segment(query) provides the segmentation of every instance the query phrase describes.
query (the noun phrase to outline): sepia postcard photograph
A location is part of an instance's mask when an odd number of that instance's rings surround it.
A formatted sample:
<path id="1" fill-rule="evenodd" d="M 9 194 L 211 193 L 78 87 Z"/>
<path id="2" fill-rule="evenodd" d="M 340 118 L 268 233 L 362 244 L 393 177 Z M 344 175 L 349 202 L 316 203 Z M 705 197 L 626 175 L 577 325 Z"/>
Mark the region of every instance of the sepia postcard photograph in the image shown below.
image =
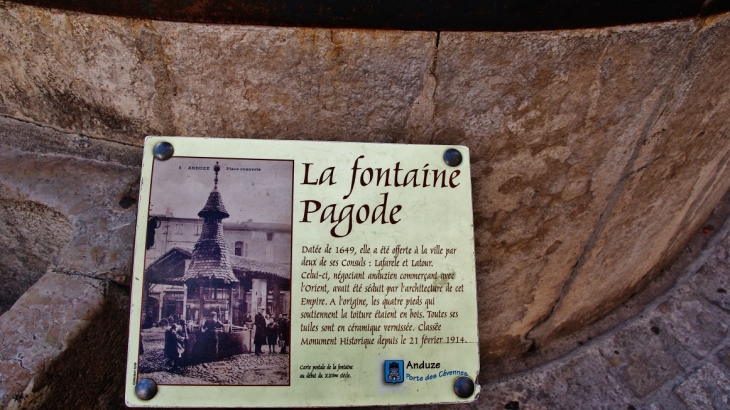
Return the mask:
<path id="1" fill-rule="evenodd" d="M 152 172 L 149 216 L 147 222 L 137 378 L 151 378 L 161 385 L 218 385 L 231 386 L 264 385 L 290 385 L 291 280 L 293 161 L 175 157 L 165 161 L 155 161 Z"/>

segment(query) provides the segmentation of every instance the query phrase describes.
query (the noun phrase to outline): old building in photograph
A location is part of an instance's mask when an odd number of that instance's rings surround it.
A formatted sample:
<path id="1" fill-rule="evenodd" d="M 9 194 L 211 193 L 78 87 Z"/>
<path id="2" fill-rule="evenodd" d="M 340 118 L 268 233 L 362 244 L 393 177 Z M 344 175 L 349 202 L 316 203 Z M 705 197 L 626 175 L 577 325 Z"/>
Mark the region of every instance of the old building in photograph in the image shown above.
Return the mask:
<path id="1" fill-rule="evenodd" d="M 145 286 L 143 327 L 153 326 L 164 319 L 175 318 L 196 324 L 215 311 L 223 323 L 243 326 L 251 321 L 260 307 L 274 318 L 290 310 L 291 225 L 250 221 L 242 222 L 222 222 L 230 217 L 223 203 L 222 195 L 217 190 L 217 171 L 215 185 L 197 218 L 178 218 L 169 211 L 164 215 L 150 215 L 150 224 L 155 230 L 148 240 L 145 262 Z"/>

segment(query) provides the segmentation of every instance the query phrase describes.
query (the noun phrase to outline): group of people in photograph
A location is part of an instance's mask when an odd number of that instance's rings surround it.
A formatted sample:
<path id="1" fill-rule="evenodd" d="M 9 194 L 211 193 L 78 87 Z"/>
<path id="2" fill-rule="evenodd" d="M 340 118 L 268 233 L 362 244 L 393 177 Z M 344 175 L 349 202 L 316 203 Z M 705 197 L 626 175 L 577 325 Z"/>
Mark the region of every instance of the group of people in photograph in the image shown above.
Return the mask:
<path id="1" fill-rule="evenodd" d="M 276 347 L 280 346 L 279 353 L 286 354 L 289 346 L 290 334 L 290 325 L 288 314 L 283 313 L 277 318 L 265 313 L 263 307 L 255 316 L 253 323 L 253 343 L 255 347 L 254 354 L 259 355 L 263 354 L 262 346 L 267 345 L 269 354 L 276 353 Z M 185 353 L 189 347 L 189 326 L 184 320 L 171 317 L 166 320 L 169 325 L 165 332 L 164 343 L 164 353 L 168 364 L 174 368 L 182 366 L 186 360 Z M 218 357 L 219 339 L 218 333 L 224 328 L 224 324 L 219 320 L 217 312 L 211 312 L 208 319 L 203 322 L 191 353 L 195 362 L 207 362 L 214 361 Z"/>
<path id="2" fill-rule="evenodd" d="M 276 353 L 276 348 L 277 344 L 281 345 L 280 354 L 286 354 L 289 345 L 290 331 L 290 322 L 286 313 L 280 314 L 278 320 L 270 315 L 265 314 L 265 310 L 261 308 L 254 318 L 254 322 L 255 332 L 254 336 L 255 354 L 259 355 L 263 354 L 262 345 L 268 345 L 268 353 Z"/>

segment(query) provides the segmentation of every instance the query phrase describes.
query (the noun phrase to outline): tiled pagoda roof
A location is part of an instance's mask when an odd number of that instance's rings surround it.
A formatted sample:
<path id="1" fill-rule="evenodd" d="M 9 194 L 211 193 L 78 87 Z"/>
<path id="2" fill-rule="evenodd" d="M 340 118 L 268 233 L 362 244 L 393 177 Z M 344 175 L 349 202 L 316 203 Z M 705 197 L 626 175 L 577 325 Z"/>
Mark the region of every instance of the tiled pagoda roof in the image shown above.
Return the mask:
<path id="1" fill-rule="evenodd" d="M 220 280 L 227 284 L 239 282 L 234 274 L 230 258 L 230 251 L 223 237 L 223 228 L 221 224 L 216 222 L 203 223 L 201 235 L 192 252 L 190 265 L 184 275 L 180 280 L 185 282 L 189 280 L 198 280 L 202 279 L 207 280 Z"/>
<path id="2" fill-rule="evenodd" d="M 227 212 L 223 203 L 221 195 L 216 188 L 210 193 L 207 201 L 204 207 L 197 215 L 202 218 L 222 219 L 227 218 L 230 216 Z"/>
<path id="3" fill-rule="evenodd" d="M 258 274 L 269 275 L 284 279 L 290 279 L 290 271 L 286 265 L 275 263 L 258 261 L 245 257 L 233 255 L 229 255 L 229 257 L 234 274 L 240 278 L 250 274 Z M 173 270 L 169 267 L 178 263 L 183 260 L 192 258 L 192 250 L 177 246 L 168 251 L 147 268 L 150 273 L 154 272 L 153 283 L 176 282 L 183 280 L 181 276 L 174 275 Z M 182 269 L 179 271 L 182 276 Z"/>

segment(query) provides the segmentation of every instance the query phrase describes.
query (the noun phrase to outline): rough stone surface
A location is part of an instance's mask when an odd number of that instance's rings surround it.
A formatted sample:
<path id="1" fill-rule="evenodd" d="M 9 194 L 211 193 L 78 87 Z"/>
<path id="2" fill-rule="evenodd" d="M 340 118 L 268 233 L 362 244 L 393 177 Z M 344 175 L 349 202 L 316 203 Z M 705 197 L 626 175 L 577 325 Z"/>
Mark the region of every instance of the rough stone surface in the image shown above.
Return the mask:
<path id="1" fill-rule="evenodd" d="M 499 357 L 507 351 L 525 351 L 531 346 L 525 335 L 548 312 L 602 208 L 607 188 L 617 180 L 622 164 L 619 145 L 602 136 L 586 138 L 591 132 L 590 118 L 598 116 L 596 110 L 601 87 L 600 68 L 603 53 L 610 48 L 609 38 L 599 31 L 589 33 L 529 34 L 442 33 L 439 51 L 436 119 L 438 127 L 431 141 L 444 144 L 466 143 L 471 148 L 474 183 L 475 218 L 480 311 L 484 313 L 479 332 L 485 336 L 483 352 L 489 357 Z M 626 98 L 628 105 L 641 101 L 641 89 L 633 100 Z M 598 184 L 592 180 L 594 176 L 603 180 Z M 659 82 L 665 75 L 656 76 Z M 636 121 L 641 122 L 641 112 Z"/>
<path id="2" fill-rule="evenodd" d="M 81 134 L 61 132 L 47 126 L 40 126 L 0 115 L 0 144 L 25 152 L 32 152 L 40 154 L 59 154 L 103 162 L 109 162 L 131 167 L 140 167 L 142 160 L 142 148 L 129 146 L 96 138 Z M 136 196 L 137 187 L 130 193 Z"/>
<path id="3" fill-rule="evenodd" d="M 678 341 L 689 351 L 699 359 L 705 358 L 726 336 L 728 327 L 724 322 L 728 317 L 717 318 L 703 306 L 702 301 L 695 297 L 689 289 L 688 285 L 677 290 L 677 295 L 673 298 L 659 306 L 658 310 L 662 313 L 662 328 Z"/>
<path id="4" fill-rule="evenodd" d="M 719 198 L 692 197 L 688 191 L 702 192 L 708 181 L 685 178 L 670 182 L 684 193 L 661 203 L 655 198 L 616 210 L 629 178 L 653 165 L 642 156 L 652 126 L 662 114 L 664 105 L 672 103 L 675 83 L 685 68 L 698 36 L 697 22 L 688 21 L 658 25 L 574 32 L 544 33 L 442 33 L 439 47 L 435 95 L 435 132 L 424 141 L 469 144 L 472 153 L 480 310 L 483 316 L 480 326 L 485 360 L 526 351 L 533 345 L 573 331 L 603 315 L 636 290 L 640 281 L 677 249 L 667 249 L 668 244 L 633 246 L 638 237 L 649 242 L 693 232 Z M 690 149 L 723 151 L 711 159 L 693 165 L 704 170 L 708 178 L 719 181 L 728 171 L 716 168 L 730 144 L 722 141 L 695 147 L 691 139 L 674 138 L 670 148 L 678 153 Z M 668 195 L 664 174 L 642 180 L 640 189 L 662 184 L 661 194 Z M 612 216 L 631 220 L 634 226 L 618 228 L 610 225 Z M 666 234 L 667 215 L 684 225 Z M 693 203 L 692 220 L 682 221 Z M 666 156 L 666 164 L 676 165 L 675 156 Z M 711 192 L 724 192 L 725 182 Z M 721 133 L 723 126 L 718 124 L 712 128 Z M 645 221 L 636 220 L 647 215 L 653 215 Z M 641 196 L 633 192 L 628 198 Z"/>
<path id="5" fill-rule="evenodd" d="M 675 392 L 690 409 L 727 409 L 730 405 L 730 381 L 721 370 L 711 363 L 694 372 L 691 376 L 675 389 Z"/>
<path id="6" fill-rule="evenodd" d="M 0 248 L 13 251 L 0 253 L 0 281 L 3 285 L 3 291 L 0 295 L 0 315 L 8 310 L 17 299 L 34 283 L 44 274 L 48 266 L 57 262 L 56 258 L 60 249 L 66 246 L 71 236 L 71 227 L 67 219 L 61 214 L 45 206 L 32 202 L 0 199 Z"/>
<path id="7" fill-rule="evenodd" d="M 637 315 L 604 334 L 580 346 L 571 353 L 546 364 L 516 375 L 482 384 L 482 393 L 474 407 L 494 409 L 558 409 L 595 408 L 604 403 L 609 403 L 611 409 L 646 410 L 726 409 L 730 406 L 730 338 L 726 331 L 730 316 L 725 310 L 716 307 L 701 295 L 694 292 L 689 284 L 697 284 L 697 278 L 706 276 L 708 271 L 714 271 L 722 278 L 730 273 L 730 263 L 726 256 L 730 250 L 730 218 L 726 215 L 724 224 L 702 252 L 697 253 L 689 262 L 679 257 L 683 264 L 678 267 L 682 272 L 676 279 L 676 284 L 649 304 Z M 547 378 L 556 369 L 566 369 L 563 380 L 572 380 L 574 392 L 587 382 L 599 386 L 591 390 L 592 395 L 576 402 L 571 394 L 567 394 L 564 386 Z M 603 362 L 585 359 L 594 356 L 599 352 Z M 606 380 L 615 385 L 614 389 L 600 388 L 607 385 Z M 726 195 L 723 202 L 730 202 L 730 196 Z M 709 234 L 700 229 L 698 236 Z"/>
<path id="8" fill-rule="evenodd" d="M 63 215 L 72 227 L 72 234 L 67 246 L 59 255 L 55 265 L 94 276 L 112 278 L 125 282 L 131 270 L 136 214 L 136 207 L 124 208 L 119 205 L 120 199 L 129 195 L 136 197 L 139 178 L 139 167 L 130 167 L 108 162 L 102 162 L 59 155 L 45 155 L 20 151 L 10 147 L 4 147 L 0 152 L 0 186 L 4 187 L 3 191 L 17 200 L 41 204 Z"/>
<path id="9" fill-rule="evenodd" d="M 601 353 L 617 370 L 638 397 L 642 397 L 657 389 L 661 385 L 681 372 L 682 368 L 672 355 L 665 347 L 661 335 L 654 333 L 648 321 L 641 321 L 616 334 L 613 338 L 600 347 Z M 642 343 L 637 343 L 638 339 Z"/>
<path id="10" fill-rule="evenodd" d="M 26 396 L 31 397 L 35 380 L 50 371 L 50 367 L 91 324 L 105 307 L 107 291 L 111 283 L 128 284 L 134 238 L 136 206 L 121 207 L 120 198 L 128 197 L 136 200 L 139 167 L 108 161 L 109 157 L 123 161 L 140 154 L 140 149 L 60 133 L 27 123 L 4 119 L 0 123 L 0 244 L 4 249 L 2 261 L 9 274 L 23 272 L 20 278 L 4 277 L 3 297 L 14 306 L 0 316 L 0 407 L 10 403 L 22 403 Z M 10 290 L 29 285 L 39 277 L 38 271 L 46 274 L 15 302 Z M 72 146 L 79 143 L 76 157 L 47 153 L 63 146 Z M 41 137 L 49 134 L 59 138 L 51 143 Z"/>
<path id="11" fill-rule="evenodd" d="M 682 57 L 675 62 L 678 69 L 674 74 L 673 83 L 657 101 L 656 113 L 646 125 L 620 183 L 621 191 L 614 191 L 615 203 L 604 211 L 605 220 L 594 233 L 595 243 L 585 249 L 586 260 L 576 271 L 553 313 L 535 336 L 549 337 L 585 325 L 606 312 L 654 277 L 665 263 L 672 258 L 707 217 L 710 210 L 729 187 L 730 132 L 727 120 L 730 113 L 730 63 L 726 52 L 717 45 L 730 42 L 730 19 L 726 17 L 705 21 L 692 38 L 692 46 L 681 51 Z M 604 308 L 589 309 L 588 304 Z"/>
<path id="12" fill-rule="evenodd" d="M 510 381 L 490 385 L 488 393 L 478 401 L 478 407 L 483 407 L 486 403 L 492 408 L 508 408 L 509 403 L 530 403 L 529 409 L 581 408 L 602 409 L 610 409 L 623 408 L 628 404 L 625 400 L 627 395 L 620 384 L 607 370 L 608 363 L 601 357 L 599 352 L 591 349 L 552 368 L 543 369 L 533 372 L 518 382 Z M 498 397 L 500 401 L 491 403 L 487 400 Z"/>
<path id="13" fill-rule="evenodd" d="M 729 312 L 730 310 L 730 272 L 724 268 L 730 264 L 730 256 L 725 249 L 730 249 L 730 238 L 726 238 L 723 244 L 723 249 L 713 256 L 711 260 L 692 278 L 692 287 L 714 304 Z"/>
<path id="14" fill-rule="evenodd" d="M 11 309 L 0 316 L 0 334 L 2 345 L 0 353 L 0 405 L 4 406 L 11 401 L 20 402 L 28 393 L 27 389 L 32 388 L 32 380 L 44 372 L 48 364 L 67 348 L 72 341 L 87 327 L 99 312 L 104 300 L 105 284 L 95 279 L 77 275 L 68 275 L 48 273 L 30 288 L 15 304 Z"/>
<path id="15" fill-rule="evenodd" d="M 145 21 L 52 11 L 3 2 L 0 12 L 3 28 L 0 44 L 0 77 L 6 85 L 0 89 L 0 114 L 52 125 L 60 129 L 140 145 L 144 135 L 187 135 L 229 137 L 296 139 L 305 138 L 362 141 L 402 141 L 408 137 L 407 124 L 414 103 L 423 89 L 424 77 L 434 57 L 436 33 L 277 28 L 187 24 Z"/>
<path id="16" fill-rule="evenodd" d="M 124 387 L 127 340 L 129 320 L 128 310 L 129 302 L 129 291 L 125 288 L 107 284 L 103 286 L 104 294 L 103 300 L 94 297 L 94 303 L 99 302 L 95 307 L 95 313 L 92 320 L 76 331 L 63 352 L 46 365 L 43 372 L 35 375 L 25 392 L 19 395 L 10 402 L 8 409 L 124 409 Z"/>

